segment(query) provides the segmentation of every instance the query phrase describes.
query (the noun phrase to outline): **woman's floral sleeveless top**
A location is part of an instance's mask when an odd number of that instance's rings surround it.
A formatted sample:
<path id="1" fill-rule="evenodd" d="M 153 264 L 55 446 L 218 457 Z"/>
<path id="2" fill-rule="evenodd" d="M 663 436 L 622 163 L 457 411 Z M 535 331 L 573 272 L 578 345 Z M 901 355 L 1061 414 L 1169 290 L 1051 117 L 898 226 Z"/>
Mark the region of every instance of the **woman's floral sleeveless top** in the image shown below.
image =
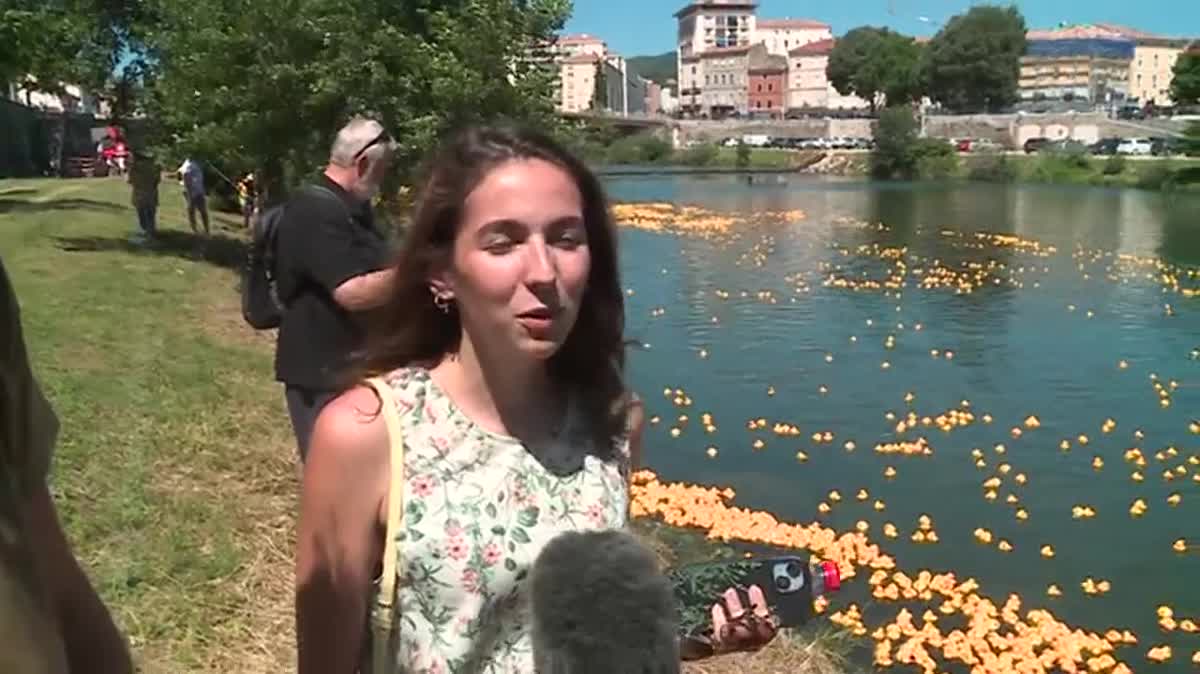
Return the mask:
<path id="1" fill-rule="evenodd" d="M 542 547 L 557 534 L 569 530 L 622 528 L 626 523 L 628 502 L 628 438 L 616 438 L 619 460 L 603 461 L 580 450 L 592 444 L 572 405 L 559 440 L 538 459 L 519 440 L 482 429 L 462 413 L 423 368 L 402 368 L 385 377 L 395 393 L 405 445 L 405 528 L 397 536 L 399 586 L 397 621 L 400 634 L 396 656 L 400 671 L 407 674 L 480 673 L 527 673 L 533 670 L 527 574 Z M 546 465 L 576 465 L 576 470 L 551 472 Z"/>

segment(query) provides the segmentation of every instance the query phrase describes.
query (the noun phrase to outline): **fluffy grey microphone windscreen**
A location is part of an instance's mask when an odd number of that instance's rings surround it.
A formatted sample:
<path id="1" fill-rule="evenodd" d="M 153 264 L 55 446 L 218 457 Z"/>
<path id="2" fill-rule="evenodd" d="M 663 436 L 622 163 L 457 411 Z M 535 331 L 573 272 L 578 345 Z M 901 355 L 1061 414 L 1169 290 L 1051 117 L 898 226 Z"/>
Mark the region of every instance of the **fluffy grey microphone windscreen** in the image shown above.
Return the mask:
<path id="1" fill-rule="evenodd" d="M 532 632 L 536 674 L 676 674 L 680 671 L 676 609 L 672 586 L 659 570 L 654 554 L 631 535 L 619 531 L 565 532 L 548 543 L 535 562 L 530 579 L 533 626 Z"/>

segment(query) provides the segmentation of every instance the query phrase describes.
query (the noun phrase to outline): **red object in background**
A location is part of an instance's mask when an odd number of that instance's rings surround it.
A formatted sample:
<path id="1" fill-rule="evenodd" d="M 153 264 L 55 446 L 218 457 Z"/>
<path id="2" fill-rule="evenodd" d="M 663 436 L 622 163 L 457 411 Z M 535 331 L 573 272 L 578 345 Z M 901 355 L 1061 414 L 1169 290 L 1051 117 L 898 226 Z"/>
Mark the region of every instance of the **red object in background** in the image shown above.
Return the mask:
<path id="1" fill-rule="evenodd" d="M 971 139 L 960 139 L 957 144 L 957 152 L 970 152 L 971 148 Z"/>

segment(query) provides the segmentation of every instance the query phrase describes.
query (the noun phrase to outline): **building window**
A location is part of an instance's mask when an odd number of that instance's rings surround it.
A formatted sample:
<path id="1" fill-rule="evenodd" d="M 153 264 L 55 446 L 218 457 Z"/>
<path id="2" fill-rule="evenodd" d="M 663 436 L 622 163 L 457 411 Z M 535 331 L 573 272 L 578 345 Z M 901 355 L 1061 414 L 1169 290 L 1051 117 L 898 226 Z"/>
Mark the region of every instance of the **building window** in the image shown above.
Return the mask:
<path id="1" fill-rule="evenodd" d="M 757 85 L 757 90 L 760 94 L 763 90 L 762 85 L 761 83 Z"/>
<path id="2" fill-rule="evenodd" d="M 772 83 L 768 83 L 767 87 L 767 91 L 769 92 L 773 91 L 773 85 Z"/>

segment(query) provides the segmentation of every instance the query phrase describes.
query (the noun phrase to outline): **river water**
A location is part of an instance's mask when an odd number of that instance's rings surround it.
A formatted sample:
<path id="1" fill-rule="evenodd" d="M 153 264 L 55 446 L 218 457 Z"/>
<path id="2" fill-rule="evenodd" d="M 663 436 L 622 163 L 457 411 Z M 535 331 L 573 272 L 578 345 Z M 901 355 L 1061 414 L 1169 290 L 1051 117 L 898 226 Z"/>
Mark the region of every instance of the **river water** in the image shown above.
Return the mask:
<path id="1" fill-rule="evenodd" d="M 1198 288 L 1200 263 L 1200 197 L 1083 187 L 892 183 L 764 175 L 611 177 L 606 181 L 613 202 L 664 202 L 699 206 L 737 219 L 733 236 L 708 237 L 622 228 L 623 281 L 627 289 L 628 335 L 648 345 L 631 355 L 630 377 L 658 422 L 647 427 L 645 463 L 665 480 L 731 486 L 739 506 L 767 510 L 786 522 L 821 520 L 842 532 L 862 521 L 902 570 L 928 569 L 975 577 L 998 604 L 1011 592 L 1087 630 L 1132 629 L 1141 642 L 1117 653 L 1136 670 L 1147 668 L 1146 649 L 1159 643 L 1173 646 L 1174 658 L 1163 671 L 1188 671 L 1200 634 L 1164 633 L 1157 624 L 1156 607 L 1169 604 L 1176 618 L 1200 618 L 1200 467 L 1187 461 L 1200 455 L 1200 437 L 1188 429 L 1200 416 L 1200 300 L 1164 287 L 1160 266 L 1179 274 L 1180 287 Z M 897 434 L 895 426 L 909 412 L 934 417 L 949 409 L 970 409 L 976 422 L 947 432 L 929 425 Z M 922 273 L 936 266 L 982 274 L 973 292 L 917 287 Z M 897 255 L 909 273 L 901 292 L 822 285 L 827 277 L 883 280 L 893 267 Z M 934 452 L 928 456 L 881 455 L 875 445 L 926 436 Z M 922 514 L 930 515 L 941 542 L 919 546 L 908 539 Z M 997 245 L 975 233 L 1008 234 L 1041 244 Z M 1085 595 L 1080 583 L 1089 577 L 1112 583 L 1106 595 Z M 694 403 L 681 410 L 662 391 L 682 388 Z M 770 432 L 777 421 L 799 426 L 798 436 L 781 437 Z M 1002 478 L 994 502 L 985 498 L 984 480 Z M 862 576 L 844 595 L 861 601 L 866 595 Z M 1130 448 L 1142 450 L 1144 468 L 1124 460 Z M 697 418 L 711 412 L 717 431 L 708 434 Z M 880 533 L 885 522 L 895 523 L 900 537 L 890 540 Z M 976 542 L 977 527 L 995 535 L 990 546 Z M 1074 506 L 1090 506 L 1095 517 L 1074 519 Z M 1144 516 L 1129 513 L 1136 498 L 1146 501 Z M 811 434 L 829 431 L 834 441 L 815 443 Z M 766 418 L 766 429 L 749 431 L 747 423 Z M 1182 554 L 1172 549 L 1180 537 L 1192 548 Z M 1048 585 L 1057 583 L 1064 596 L 1047 597 Z M 761 215 L 795 210 L 805 213 L 782 218 Z M 1047 543 L 1056 551 L 1051 560 L 1039 553 Z M 871 495 L 865 503 L 854 498 L 861 488 Z M 1033 414 L 1041 427 L 1022 425 Z"/>

